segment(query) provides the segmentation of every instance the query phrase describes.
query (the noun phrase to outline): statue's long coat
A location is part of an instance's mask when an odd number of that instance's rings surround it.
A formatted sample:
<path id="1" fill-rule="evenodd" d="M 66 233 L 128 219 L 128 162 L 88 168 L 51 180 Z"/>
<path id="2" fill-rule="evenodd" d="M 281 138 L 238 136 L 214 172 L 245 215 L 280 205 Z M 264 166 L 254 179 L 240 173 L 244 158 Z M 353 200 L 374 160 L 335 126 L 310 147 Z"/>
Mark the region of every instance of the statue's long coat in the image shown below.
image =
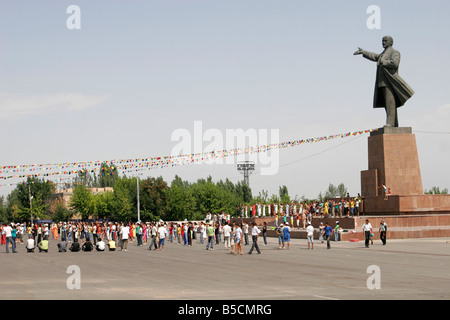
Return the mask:
<path id="1" fill-rule="evenodd" d="M 372 61 L 377 61 L 377 75 L 375 84 L 375 88 L 373 106 L 375 108 L 385 108 L 385 100 L 383 96 L 383 91 L 379 89 L 382 86 L 387 86 L 391 88 L 395 98 L 397 108 L 403 106 L 404 104 L 414 93 L 411 87 L 398 75 L 398 71 L 400 60 L 400 53 L 391 47 L 389 47 L 379 54 L 366 51 L 362 51 L 364 57 Z"/>

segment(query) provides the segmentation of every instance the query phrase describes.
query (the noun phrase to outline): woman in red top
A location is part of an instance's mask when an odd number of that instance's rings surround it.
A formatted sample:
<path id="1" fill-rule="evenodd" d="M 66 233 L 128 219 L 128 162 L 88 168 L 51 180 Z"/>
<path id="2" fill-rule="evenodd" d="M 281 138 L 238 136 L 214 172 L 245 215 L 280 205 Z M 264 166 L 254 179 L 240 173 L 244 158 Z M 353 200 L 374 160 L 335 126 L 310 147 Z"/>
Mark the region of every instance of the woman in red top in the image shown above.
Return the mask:
<path id="1" fill-rule="evenodd" d="M 1 245 L 5 245 L 6 243 L 5 233 L 4 235 L 2 232 L 3 230 L 3 226 L 0 225 L 0 233 L 2 233 L 1 235 Z"/>

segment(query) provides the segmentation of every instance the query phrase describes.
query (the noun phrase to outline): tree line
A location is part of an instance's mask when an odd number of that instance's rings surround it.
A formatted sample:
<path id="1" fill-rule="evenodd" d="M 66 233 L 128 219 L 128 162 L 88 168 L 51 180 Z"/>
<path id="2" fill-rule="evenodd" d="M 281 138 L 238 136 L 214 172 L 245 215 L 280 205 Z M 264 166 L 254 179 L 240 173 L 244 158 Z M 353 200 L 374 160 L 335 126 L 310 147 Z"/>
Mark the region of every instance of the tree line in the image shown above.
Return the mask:
<path id="1" fill-rule="evenodd" d="M 102 164 L 98 174 L 92 174 L 86 170 L 80 170 L 73 182 L 64 184 L 63 190 L 72 190 L 70 202 L 66 205 L 53 182 L 33 177 L 28 177 L 26 182 L 21 183 L 6 197 L 0 197 L 0 218 L 3 222 L 10 221 L 29 221 L 33 219 L 60 221 L 70 220 L 74 215 L 84 219 L 107 219 L 119 221 L 136 221 L 138 207 L 137 202 L 139 193 L 139 211 L 141 220 L 145 221 L 168 220 L 192 220 L 203 219 L 206 212 L 217 213 L 224 212 L 232 214 L 236 214 L 240 204 L 253 201 L 251 189 L 243 182 L 234 183 L 227 179 L 213 182 L 211 177 L 200 179 L 193 183 L 183 180 L 177 175 L 169 185 L 162 177 L 149 177 L 142 179 L 135 177 L 119 176 L 118 170 L 114 165 Z M 92 188 L 104 188 L 109 186 L 113 191 L 97 193 L 92 192 Z"/>
<path id="2" fill-rule="evenodd" d="M 28 177 L 26 182 L 21 183 L 6 197 L 0 197 L 0 218 L 1 222 L 14 221 L 46 220 L 65 221 L 77 216 L 83 219 L 108 219 L 118 221 L 136 221 L 138 207 L 137 202 L 139 193 L 139 211 L 141 220 L 145 221 L 168 220 L 202 220 L 207 212 L 216 213 L 224 212 L 233 215 L 239 215 L 239 206 L 243 204 L 287 203 L 296 202 L 310 203 L 316 201 L 321 202 L 333 198 L 343 198 L 347 196 L 347 189 L 343 183 L 336 186 L 330 183 L 327 189 L 319 194 L 314 200 L 296 196 L 292 199 L 285 185 L 280 186 L 278 194 L 269 195 L 268 191 L 262 190 L 257 196 L 253 196 L 251 188 L 242 181 L 234 183 L 228 179 L 214 182 L 210 176 L 206 179 L 199 179 L 194 182 L 184 181 L 177 175 L 169 185 L 162 177 L 148 177 L 142 180 L 135 177 L 119 176 L 116 166 L 103 163 L 98 174 L 92 174 L 86 170 L 80 170 L 73 182 L 62 185 L 63 190 L 73 189 L 69 204 L 65 204 L 53 182 L 33 177 Z M 111 187 L 111 192 L 96 193 L 91 192 L 91 188 L 104 188 Z M 435 186 L 425 193 L 447 193 L 447 189 L 440 190 Z"/>

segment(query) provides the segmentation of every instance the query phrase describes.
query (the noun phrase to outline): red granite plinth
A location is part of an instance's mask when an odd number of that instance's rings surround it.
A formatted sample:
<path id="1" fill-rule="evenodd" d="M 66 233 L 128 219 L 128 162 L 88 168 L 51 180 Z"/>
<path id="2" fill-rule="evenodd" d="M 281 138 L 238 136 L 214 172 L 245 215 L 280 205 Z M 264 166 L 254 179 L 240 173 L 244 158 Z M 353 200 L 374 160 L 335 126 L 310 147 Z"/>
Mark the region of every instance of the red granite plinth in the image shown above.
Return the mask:
<path id="1" fill-rule="evenodd" d="M 381 134 L 373 135 L 368 138 L 368 159 L 369 169 L 361 173 L 362 196 L 377 196 L 383 193 L 380 187 L 383 184 L 391 189 L 392 194 L 403 195 L 422 195 L 423 191 L 420 170 L 417 148 L 414 134 Z"/>
<path id="2" fill-rule="evenodd" d="M 365 215 L 404 215 L 434 213 L 445 214 L 450 214 L 450 195 L 424 195 L 423 190 L 416 141 L 411 128 L 382 128 L 368 137 L 368 159 L 369 169 L 361 172 L 361 194 L 364 198 L 363 206 Z M 391 195 L 385 201 L 382 187 L 382 184 L 391 189 Z"/>

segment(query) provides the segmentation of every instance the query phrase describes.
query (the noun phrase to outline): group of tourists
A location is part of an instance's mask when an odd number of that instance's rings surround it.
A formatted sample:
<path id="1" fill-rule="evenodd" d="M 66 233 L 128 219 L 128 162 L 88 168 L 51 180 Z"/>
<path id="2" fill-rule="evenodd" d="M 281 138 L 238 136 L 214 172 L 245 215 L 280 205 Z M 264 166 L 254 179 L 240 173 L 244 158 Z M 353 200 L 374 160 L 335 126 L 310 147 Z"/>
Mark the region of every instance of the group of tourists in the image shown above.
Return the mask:
<path id="1" fill-rule="evenodd" d="M 278 217 L 280 216 L 295 217 L 301 220 L 305 220 L 305 224 L 307 223 L 306 218 L 317 217 L 325 218 L 332 217 L 350 217 L 359 216 L 362 207 L 363 199 L 359 194 L 355 197 L 350 197 L 348 193 L 346 198 L 330 199 L 323 201 L 314 201 L 309 203 L 303 202 L 277 203 L 256 203 L 251 205 L 241 204 L 239 208 L 240 216 L 245 218 L 259 216 L 257 217 L 273 216 Z"/>
<path id="2" fill-rule="evenodd" d="M 198 240 L 199 244 L 206 245 L 205 250 L 214 250 L 215 245 L 224 244 L 225 248 L 235 254 L 243 254 L 243 246 L 250 245 L 250 236 L 253 242 L 249 254 L 256 250 L 259 254 L 258 238 L 261 234 L 265 245 L 267 245 L 267 235 L 268 227 L 266 222 L 259 228 L 254 222 L 250 225 L 242 219 L 240 223 L 230 220 L 230 216 L 223 213 L 213 215 L 208 213 L 203 221 L 163 222 L 145 222 L 128 223 L 107 221 L 85 222 L 17 223 L 8 223 L 0 225 L 1 239 L 1 245 L 6 245 L 6 252 L 9 253 L 9 247 L 15 253 L 18 244 L 24 244 L 28 252 L 33 252 L 37 247 L 40 252 L 49 252 L 49 239 L 57 240 L 58 251 L 64 252 L 68 250 L 73 252 L 84 251 L 114 251 L 118 250 L 127 251 L 128 244 L 136 241 L 137 246 L 148 246 L 149 250 L 164 250 L 166 241 L 186 246 L 192 246 L 194 240 Z M 294 227 L 294 214 L 289 216 L 282 211 L 281 216 L 283 220 L 279 223 L 277 218 L 273 228 L 278 236 L 279 250 L 289 250 L 290 246 L 291 231 Z M 334 241 L 340 241 L 340 236 L 343 231 L 338 220 L 334 229 L 325 222 L 321 222 L 318 229 L 319 241 L 328 243 L 326 248 L 330 248 L 330 240 L 334 234 Z M 314 249 L 314 236 L 318 234 L 312 224 L 311 211 L 303 218 L 297 212 L 297 228 L 300 220 L 307 233 L 308 248 Z M 362 227 L 366 238 L 366 247 L 373 236 L 372 227 L 366 224 Z M 380 226 L 380 238 L 385 246 L 387 226 L 384 220 Z"/>

